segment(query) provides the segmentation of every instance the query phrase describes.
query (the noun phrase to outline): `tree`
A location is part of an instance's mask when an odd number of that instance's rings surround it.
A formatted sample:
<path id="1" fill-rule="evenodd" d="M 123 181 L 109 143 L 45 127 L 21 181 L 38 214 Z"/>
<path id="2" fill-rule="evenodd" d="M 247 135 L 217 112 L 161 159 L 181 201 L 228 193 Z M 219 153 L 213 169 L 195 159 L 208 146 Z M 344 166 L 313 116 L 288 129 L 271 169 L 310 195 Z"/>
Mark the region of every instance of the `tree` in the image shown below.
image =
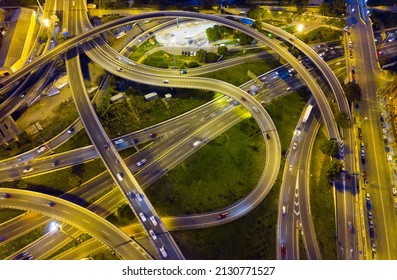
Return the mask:
<path id="1" fill-rule="evenodd" d="M 226 55 L 228 52 L 228 48 L 225 46 L 219 46 L 217 51 L 219 55 Z"/>
<path id="2" fill-rule="evenodd" d="M 197 51 L 196 55 L 198 59 L 199 62 L 205 62 L 206 60 L 207 51 L 203 49 L 201 49 Z"/>
<path id="3" fill-rule="evenodd" d="M 347 100 L 350 102 L 360 101 L 361 99 L 361 89 L 358 84 L 352 82 L 348 82 L 348 83 L 344 85 L 344 89 Z"/>
<path id="4" fill-rule="evenodd" d="M 206 58 L 206 62 L 210 63 L 212 62 L 216 62 L 219 58 L 219 56 L 217 54 L 213 52 L 209 52 L 208 54 L 207 52 Z"/>
<path id="5" fill-rule="evenodd" d="M 339 147 L 337 141 L 333 140 L 326 140 L 320 148 L 320 149 L 324 154 L 329 155 L 334 157 L 338 154 L 339 150 Z"/>
<path id="6" fill-rule="evenodd" d="M 193 62 L 189 62 L 187 65 L 188 68 L 193 68 L 201 66 L 196 62 L 194 60 Z"/>
<path id="7" fill-rule="evenodd" d="M 323 15 L 327 16 L 331 14 L 331 7 L 329 3 L 325 2 L 324 2 L 320 5 L 319 9 L 319 13 Z"/>
<path id="8" fill-rule="evenodd" d="M 343 164 L 339 161 L 333 161 L 330 166 L 328 170 L 326 171 L 326 175 L 329 181 L 333 180 L 340 175 L 343 170 Z"/>
<path id="9" fill-rule="evenodd" d="M 341 113 L 337 113 L 335 116 L 335 120 L 336 124 L 340 127 L 345 128 L 349 127 L 349 123 L 350 121 L 347 114 L 343 112 Z"/>
<path id="10" fill-rule="evenodd" d="M 212 41 L 216 41 L 220 39 L 219 33 L 218 33 L 216 28 L 215 27 L 213 28 L 208 28 L 206 29 L 206 33 L 208 40 L 212 42 Z"/>

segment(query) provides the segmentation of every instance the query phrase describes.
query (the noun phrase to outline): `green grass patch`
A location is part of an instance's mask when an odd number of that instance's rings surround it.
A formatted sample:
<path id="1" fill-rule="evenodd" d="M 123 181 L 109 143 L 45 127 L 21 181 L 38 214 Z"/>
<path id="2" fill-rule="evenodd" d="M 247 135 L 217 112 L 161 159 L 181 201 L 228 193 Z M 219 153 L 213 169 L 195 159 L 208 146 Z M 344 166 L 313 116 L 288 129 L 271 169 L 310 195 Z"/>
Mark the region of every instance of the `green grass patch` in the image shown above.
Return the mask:
<path id="1" fill-rule="evenodd" d="M 129 55 L 129 58 L 132 60 L 137 61 L 142 57 L 146 55 L 149 51 L 155 48 L 161 47 L 162 46 L 153 36 L 152 38 L 155 42 L 152 46 L 148 40 L 143 43 L 138 47 Z"/>
<path id="2" fill-rule="evenodd" d="M 0 224 L 11 219 L 20 215 L 26 212 L 25 211 L 21 210 L 5 208 L 0 208 Z"/>
<path id="3" fill-rule="evenodd" d="M 144 59 L 142 63 L 146 65 L 161 68 L 173 68 L 174 66 L 174 54 L 170 53 L 161 50 L 153 53 L 148 56 Z M 186 68 L 186 64 L 190 62 L 199 62 L 197 57 L 195 56 L 175 55 L 175 62 L 176 68 L 180 69 L 182 68 Z"/>
<path id="4" fill-rule="evenodd" d="M 130 224 L 138 222 L 137 218 L 136 217 L 132 211 L 129 205 L 130 204 L 122 204 L 124 205 L 120 205 L 116 211 L 108 216 L 106 219 L 107 220 L 118 227 L 121 227 L 126 226 Z"/>
<path id="5" fill-rule="evenodd" d="M 329 156 L 324 155 L 320 150 L 321 145 L 328 139 L 328 137 L 324 126 L 322 126 L 317 135 L 312 152 L 310 163 L 310 206 L 315 230 L 319 246 L 323 259 L 328 260 L 337 260 L 337 253 L 335 231 L 335 215 L 334 202 L 333 187 L 329 183 L 324 172 L 330 167 L 330 161 Z"/>
<path id="6" fill-rule="evenodd" d="M 172 235 L 187 259 L 209 259 L 222 260 L 233 259 L 237 260 L 260 259 L 276 259 L 276 229 L 278 213 L 278 200 L 282 177 L 282 172 L 279 172 L 277 180 L 265 200 L 255 209 L 249 214 L 234 222 L 218 227 L 194 230 L 173 232 Z M 281 171 L 283 168 L 284 160 L 281 161 Z"/>
<path id="7" fill-rule="evenodd" d="M 307 44 L 312 44 L 330 41 L 338 40 L 342 39 L 343 31 L 339 30 L 335 30 L 331 28 L 325 27 L 320 27 L 306 33 L 300 33 L 296 35 L 298 38 Z"/>
<path id="8" fill-rule="evenodd" d="M 136 154 L 136 149 L 134 147 L 130 147 L 121 151 L 119 151 L 119 155 L 124 159 L 134 154 L 135 152 Z"/>
<path id="9" fill-rule="evenodd" d="M 12 241 L 0 246 L 0 259 L 4 259 L 14 253 L 18 251 L 27 245 L 33 242 L 44 234 L 44 227 L 40 227 L 27 233 L 27 234 L 23 235 Z"/>
<path id="10" fill-rule="evenodd" d="M 221 209 L 230 205 L 247 195 L 257 183 L 264 167 L 264 156 L 265 152 L 264 141 L 256 122 L 251 118 L 241 122 L 203 147 L 191 157 L 184 161 L 162 178 L 149 187 L 145 193 L 154 204 L 158 213 L 163 216 L 200 213 Z"/>
<path id="11" fill-rule="evenodd" d="M 291 142 L 292 136 L 297 124 L 301 114 L 309 99 L 311 94 L 306 87 L 282 98 L 276 98 L 272 100 L 271 104 L 267 105 L 266 109 L 271 116 L 274 123 L 277 129 L 280 139 L 283 156 L 285 154 Z"/>
<path id="12" fill-rule="evenodd" d="M 261 60 L 252 60 L 254 61 L 247 60 L 245 63 L 223 69 L 219 71 L 208 73 L 202 76 L 205 77 L 220 80 L 230 83 L 236 86 L 239 86 L 248 81 L 252 79 L 247 75 L 247 71 L 249 70 L 255 74 L 259 75 L 269 71 L 279 65 L 278 61 L 274 59 L 269 59 L 265 61 Z"/>
<path id="13" fill-rule="evenodd" d="M 120 102 L 107 106 L 102 104 L 100 108 L 107 107 L 107 109 L 98 112 L 100 120 L 106 131 L 111 138 L 133 132 L 169 119 L 191 110 L 213 99 L 215 93 L 207 91 L 196 90 L 174 89 L 171 100 L 167 101 L 163 98 L 159 98 L 151 101 L 145 101 L 143 95 L 149 92 L 137 89 L 127 88 L 126 93 L 127 97 L 126 101 Z M 167 92 L 166 89 L 160 89 L 155 91 L 161 96 Z"/>
<path id="14" fill-rule="evenodd" d="M 99 253 L 92 255 L 89 256 L 89 259 L 94 260 L 120 260 L 120 258 L 118 257 L 109 250 L 107 248 L 107 250 L 99 252 Z"/>
<path id="15" fill-rule="evenodd" d="M 54 148 L 54 153 L 60 153 L 78 148 L 83 147 L 90 145 L 92 145 L 91 141 L 88 135 L 84 129 L 78 132 L 72 137 L 67 141 L 55 149 Z"/>

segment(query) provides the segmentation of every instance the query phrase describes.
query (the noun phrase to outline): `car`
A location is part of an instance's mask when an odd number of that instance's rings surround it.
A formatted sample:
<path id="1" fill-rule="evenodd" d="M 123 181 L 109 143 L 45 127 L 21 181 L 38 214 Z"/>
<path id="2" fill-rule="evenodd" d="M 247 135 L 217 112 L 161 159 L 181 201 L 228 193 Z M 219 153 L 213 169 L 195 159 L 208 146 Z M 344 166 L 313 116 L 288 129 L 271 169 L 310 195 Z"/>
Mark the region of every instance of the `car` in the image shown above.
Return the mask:
<path id="1" fill-rule="evenodd" d="M 34 170 L 32 167 L 26 167 L 23 171 L 23 173 L 28 173 Z"/>
<path id="2" fill-rule="evenodd" d="M 66 133 L 71 134 L 76 130 L 74 128 L 71 128 L 66 131 L 68 132 Z"/>
<path id="3" fill-rule="evenodd" d="M 164 258 L 168 258 L 166 257 L 168 256 L 165 249 L 163 248 L 165 247 L 162 247 L 159 249 Z"/>
<path id="4" fill-rule="evenodd" d="M 120 172 L 116 174 L 117 178 L 120 182 L 123 181 L 124 174 Z"/>
<path id="5" fill-rule="evenodd" d="M 269 141 L 270 139 L 270 134 L 268 133 L 266 133 L 266 137 Z"/>
<path id="6" fill-rule="evenodd" d="M 365 157 L 363 156 L 361 156 L 361 162 L 364 166 L 365 164 Z"/>
<path id="7" fill-rule="evenodd" d="M 368 176 L 365 170 L 364 170 L 362 174 L 364 179 L 367 179 Z"/>
<path id="8" fill-rule="evenodd" d="M 246 102 L 248 100 L 246 98 L 242 96 L 241 99 L 242 101 Z"/>
<path id="9" fill-rule="evenodd" d="M 145 158 L 141 160 L 136 163 L 137 166 L 140 167 L 144 165 L 147 161 Z"/>
<path id="10" fill-rule="evenodd" d="M 364 179 L 364 184 L 366 187 L 369 183 L 367 179 Z"/>
<path id="11" fill-rule="evenodd" d="M 150 218 L 151 223 L 152 221 L 153 226 L 157 226 L 158 224 L 158 223 L 155 217 L 152 215 Z"/>
<path id="12" fill-rule="evenodd" d="M 8 193 L 3 193 L 1 197 L 2 198 L 6 199 L 11 197 L 12 196 Z"/>
<path id="13" fill-rule="evenodd" d="M 122 72 L 123 72 L 123 69 L 119 67 L 118 66 L 117 71 Z"/>
<path id="14" fill-rule="evenodd" d="M 374 224 L 372 220 L 370 220 L 369 223 L 369 228 L 373 228 L 372 229 L 374 228 Z"/>
<path id="15" fill-rule="evenodd" d="M 372 219 L 372 212 L 370 211 L 367 212 L 368 219 Z"/>
<path id="16" fill-rule="evenodd" d="M 371 204 L 370 200 L 367 200 L 366 203 L 367 210 L 371 210 Z"/>
<path id="17" fill-rule="evenodd" d="M 367 191 L 366 196 L 366 200 L 369 201 L 370 201 L 370 195 Z"/>
<path id="18" fill-rule="evenodd" d="M 54 160 L 51 165 L 53 167 L 58 166 L 59 162 L 59 160 Z"/>
<path id="19" fill-rule="evenodd" d="M 0 236 L 0 242 L 4 241 L 5 239 L 6 241 L 6 237 L 4 236 Z"/>
<path id="20" fill-rule="evenodd" d="M 36 151 L 39 153 L 40 153 L 46 150 L 46 146 L 43 146 L 39 147 L 40 148 Z"/>
<path id="21" fill-rule="evenodd" d="M 284 256 L 285 256 L 286 250 L 285 245 L 283 242 L 281 245 L 281 255 Z"/>
<path id="22" fill-rule="evenodd" d="M 254 112 L 258 113 L 260 111 L 255 107 L 253 105 L 252 110 L 253 108 Z"/>
<path id="23" fill-rule="evenodd" d="M 384 115 L 385 114 L 381 113 L 380 120 L 381 124 L 382 123 L 384 122 Z"/>
<path id="24" fill-rule="evenodd" d="M 388 138 L 384 139 L 384 144 L 387 145 L 388 145 L 388 139 L 386 139 Z"/>
<path id="25" fill-rule="evenodd" d="M 292 172 L 293 166 L 291 165 L 289 165 L 289 171 Z"/>
<path id="26" fill-rule="evenodd" d="M 351 232 L 352 234 L 353 230 L 353 225 L 351 221 L 348 221 L 348 228 L 349 232 Z"/>
<path id="27" fill-rule="evenodd" d="M 162 81 L 164 84 L 168 84 L 169 82 L 169 80 L 164 80 Z"/>
<path id="28" fill-rule="evenodd" d="M 289 91 L 291 90 L 291 87 L 287 87 L 286 90 Z"/>
<path id="29" fill-rule="evenodd" d="M 157 137 L 157 134 L 155 133 L 150 133 L 149 135 L 150 139 L 151 137 L 152 139 Z"/>
<path id="30" fill-rule="evenodd" d="M 390 162 L 394 159 L 393 158 L 391 154 L 387 154 L 387 161 Z"/>
<path id="31" fill-rule="evenodd" d="M 228 216 L 228 212 L 224 212 L 220 214 L 219 214 L 217 218 L 219 219 L 223 219 L 227 217 Z"/>
<path id="32" fill-rule="evenodd" d="M 378 51 L 378 55 L 383 55 L 385 52 L 386 51 Z"/>
<path id="33" fill-rule="evenodd" d="M 297 146 L 297 142 L 294 142 L 293 145 L 293 150 L 296 150 Z"/>
<path id="34" fill-rule="evenodd" d="M 47 203 L 48 206 L 53 207 L 57 204 L 56 203 L 51 201 Z"/>
<path id="35" fill-rule="evenodd" d="M 383 134 L 387 134 L 387 130 L 384 128 L 383 127 L 382 132 Z"/>
<path id="36" fill-rule="evenodd" d="M 295 131 L 296 136 L 300 136 L 301 132 L 301 128 L 297 128 Z"/>
<path id="37" fill-rule="evenodd" d="M 18 260 L 28 255 L 28 251 L 24 251 L 20 253 L 13 258 L 14 260 Z"/>
<path id="38" fill-rule="evenodd" d="M 142 221 L 145 222 L 147 220 L 145 214 L 142 212 L 140 212 L 139 215 Z"/>
<path id="39" fill-rule="evenodd" d="M 369 231 L 371 239 L 372 238 L 374 238 L 374 228 L 370 228 Z"/>
<path id="40" fill-rule="evenodd" d="M 153 230 L 149 230 L 149 233 L 153 239 L 154 240 L 158 239 L 157 238 L 157 237 L 154 231 Z"/>
<path id="41" fill-rule="evenodd" d="M 390 148 L 387 146 L 385 146 L 385 150 L 386 152 L 390 152 Z"/>
<path id="42" fill-rule="evenodd" d="M 108 144 L 105 144 L 104 147 L 106 150 L 109 150 L 110 148 Z"/>
<path id="43" fill-rule="evenodd" d="M 376 247 L 375 242 L 372 238 L 371 240 L 371 248 L 372 252 L 375 252 L 376 251 Z"/>
<path id="44" fill-rule="evenodd" d="M 283 205 L 282 208 L 282 216 L 285 216 L 286 212 L 286 206 Z"/>
<path id="45" fill-rule="evenodd" d="M 350 58 L 352 59 L 353 58 L 353 54 L 350 54 Z"/>
<path id="46" fill-rule="evenodd" d="M 180 73 L 183 74 L 187 74 L 187 70 L 181 70 Z"/>
<path id="47" fill-rule="evenodd" d="M 396 196 L 397 196 L 397 189 L 393 187 L 392 190 L 393 195 Z"/>

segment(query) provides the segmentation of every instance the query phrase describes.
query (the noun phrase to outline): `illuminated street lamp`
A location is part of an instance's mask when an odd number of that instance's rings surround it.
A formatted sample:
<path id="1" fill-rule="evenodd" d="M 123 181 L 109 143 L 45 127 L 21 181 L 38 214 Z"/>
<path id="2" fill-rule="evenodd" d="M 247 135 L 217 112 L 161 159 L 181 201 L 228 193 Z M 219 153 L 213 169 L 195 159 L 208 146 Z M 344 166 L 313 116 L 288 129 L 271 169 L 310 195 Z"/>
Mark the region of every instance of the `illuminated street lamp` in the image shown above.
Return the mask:
<path id="1" fill-rule="evenodd" d="M 43 21 L 43 23 L 45 27 L 49 27 L 50 25 L 50 20 L 48 18 L 44 18 Z"/>
<path id="2" fill-rule="evenodd" d="M 358 127 L 360 127 L 363 122 L 369 118 L 365 117 L 359 124 Z"/>
<path id="3" fill-rule="evenodd" d="M 299 24 L 297 28 L 297 32 L 299 33 L 302 32 L 303 28 L 304 28 L 303 24 Z M 296 40 L 296 39 L 295 37 L 293 41 L 293 46 L 291 50 L 291 52 L 292 54 L 295 46 Z"/>

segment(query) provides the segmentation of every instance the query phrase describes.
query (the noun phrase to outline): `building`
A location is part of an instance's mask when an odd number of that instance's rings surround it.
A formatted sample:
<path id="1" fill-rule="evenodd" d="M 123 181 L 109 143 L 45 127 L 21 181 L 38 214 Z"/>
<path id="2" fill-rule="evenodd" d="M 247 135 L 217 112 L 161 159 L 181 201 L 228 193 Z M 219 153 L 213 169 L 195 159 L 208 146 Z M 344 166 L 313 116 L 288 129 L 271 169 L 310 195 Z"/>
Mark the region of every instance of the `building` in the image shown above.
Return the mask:
<path id="1" fill-rule="evenodd" d="M 172 96 L 172 94 L 165 94 L 165 98 L 167 101 L 171 100 Z"/>
<path id="2" fill-rule="evenodd" d="M 148 101 L 153 100 L 158 98 L 158 94 L 155 92 L 154 92 L 144 95 L 146 101 Z"/>
<path id="3" fill-rule="evenodd" d="M 18 8 L 13 14 L 8 27 L 7 33 L 4 38 L 2 46 L 0 50 L 0 77 L 7 76 L 21 68 L 25 62 L 29 52 L 36 25 L 36 16 L 34 10 L 25 8 Z"/>

